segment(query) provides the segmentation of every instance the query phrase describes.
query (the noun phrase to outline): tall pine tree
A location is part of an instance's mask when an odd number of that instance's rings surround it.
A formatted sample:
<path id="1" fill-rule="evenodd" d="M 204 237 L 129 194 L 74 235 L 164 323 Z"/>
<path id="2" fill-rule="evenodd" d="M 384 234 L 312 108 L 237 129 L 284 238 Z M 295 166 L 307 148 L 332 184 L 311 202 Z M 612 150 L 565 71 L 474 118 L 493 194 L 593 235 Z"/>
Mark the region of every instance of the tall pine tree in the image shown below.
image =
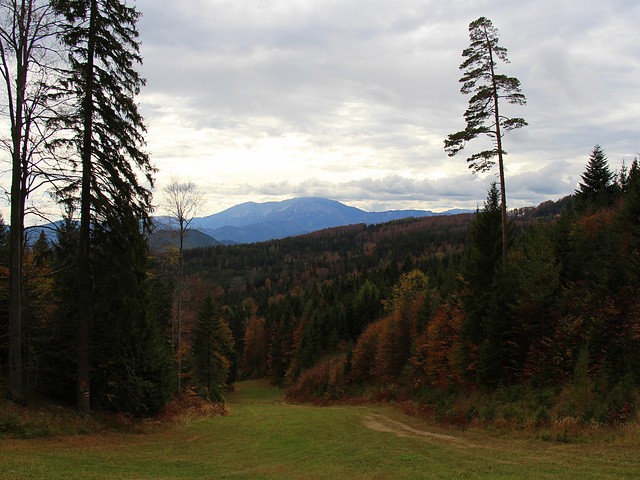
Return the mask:
<path id="1" fill-rule="evenodd" d="M 460 92 L 464 94 L 473 94 L 469 102 L 469 107 L 464 114 L 467 126 L 464 130 L 449 135 L 444 144 L 449 156 L 454 156 L 464 148 L 466 143 L 482 135 L 490 137 L 495 147 L 472 154 L 467 161 L 474 172 L 489 170 L 495 163 L 494 158 L 498 157 L 498 162 L 501 198 L 502 242 L 502 254 L 503 266 L 507 266 L 508 241 L 507 234 L 506 190 L 505 186 L 504 163 L 503 134 L 508 131 L 528 125 L 523 118 L 508 118 L 500 110 L 501 98 L 512 104 L 525 105 L 527 100 L 521 91 L 519 79 L 496 73 L 497 59 L 508 64 L 507 49 L 498 45 L 498 31 L 487 17 L 481 17 L 469 24 L 470 46 L 463 51 L 462 56 L 467 58 L 459 67 L 465 72 L 460 81 L 463 85 Z"/>
<path id="2" fill-rule="evenodd" d="M 78 343 L 77 409 L 83 415 L 90 411 L 89 378 L 90 353 L 89 349 L 91 306 L 94 299 L 91 276 L 92 229 L 112 217 L 119 218 L 131 214 L 144 226 L 148 226 L 151 207 L 151 191 L 153 170 L 148 155 L 143 151 L 145 127 L 134 98 L 145 83 L 135 68 L 141 61 L 136 23 L 141 14 L 121 0 L 53 0 L 54 9 L 64 19 L 62 39 L 69 52 L 69 68 L 60 86 L 60 96 L 69 96 L 76 106 L 69 116 L 60 119 L 61 126 L 67 128 L 71 134 L 60 142 L 78 152 L 74 166 L 79 176 L 59 192 L 65 202 L 80 204 L 80 217 L 78 317 L 77 323 Z M 143 175 L 147 184 L 140 180 L 139 174 Z"/>

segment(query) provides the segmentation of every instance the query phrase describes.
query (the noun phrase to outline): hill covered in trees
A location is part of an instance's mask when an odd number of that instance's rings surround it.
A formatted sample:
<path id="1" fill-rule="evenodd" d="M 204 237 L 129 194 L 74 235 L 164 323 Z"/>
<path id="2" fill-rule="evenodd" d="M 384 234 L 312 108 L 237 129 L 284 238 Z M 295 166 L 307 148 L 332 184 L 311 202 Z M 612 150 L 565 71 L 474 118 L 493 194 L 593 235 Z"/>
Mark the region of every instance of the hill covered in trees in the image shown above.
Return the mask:
<path id="1" fill-rule="evenodd" d="M 274 383 L 287 385 L 291 396 L 307 399 L 335 399 L 363 394 L 428 400 L 434 392 L 478 388 L 489 391 L 517 384 L 567 397 L 552 413 L 610 422 L 626 418 L 635 407 L 640 380 L 639 319 L 638 167 L 636 163 L 616 179 L 610 172 L 604 189 L 594 183 L 581 185 L 574 196 L 511 213 L 509 227 L 510 246 L 508 267 L 502 266 L 499 200 L 496 186 L 490 190 L 483 209 L 475 214 L 409 219 L 377 225 L 352 225 L 266 243 L 193 249 L 185 253 L 185 267 L 191 283 L 189 303 L 198 303 L 198 288 L 215 284 L 217 301 L 224 305 L 236 346 L 233 377 L 270 377 Z"/>
<path id="2" fill-rule="evenodd" d="M 462 412 L 447 402 L 476 391 L 489 395 L 515 388 L 532 393 L 524 415 L 545 421 L 567 417 L 616 423 L 634 416 L 640 382 L 640 262 L 640 171 L 636 162 L 615 177 L 605 165 L 590 164 L 574 196 L 510 212 L 508 265 L 503 266 L 501 220 L 497 187 L 489 189 L 484 208 L 476 213 L 403 219 L 375 225 L 357 224 L 262 243 L 200 247 L 184 251 L 184 279 L 180 296 L 176 252 L 147 256 L 126 277 L 109 266 L 118 255 L 130 262 L 118 238 L 99 232 L 94 288 L 101 293 L 93 318 L 92 349 L 96 352 L 92 364 L 97 406 L 144 416 L 159 412 L 181 379 L 182 389 L 219 401 L 236 379 L 269 377 L 273 383 L 286 386 L 291 398 L 323 401 L 356 398 L 411 400 L 426 412 L 434 408 L 447 418 L 465 419 L 496 414 L 494 407 L 470 405 Z M 72 320 L 65 301 L 76 292 L 68 268 L 74 257 L 74 224 L 68 223 L 53 246 L 44 236 L 28 248 L 25 265 L 25 375 L 29 391 L 72 402 L 75 352 Z M 0 252 L 6 262 L 6 228 Z M 133 247 L 146 252 L 143 238 Z M 3 339 L 2 362 L 6 361 L 6 344 Z"/>

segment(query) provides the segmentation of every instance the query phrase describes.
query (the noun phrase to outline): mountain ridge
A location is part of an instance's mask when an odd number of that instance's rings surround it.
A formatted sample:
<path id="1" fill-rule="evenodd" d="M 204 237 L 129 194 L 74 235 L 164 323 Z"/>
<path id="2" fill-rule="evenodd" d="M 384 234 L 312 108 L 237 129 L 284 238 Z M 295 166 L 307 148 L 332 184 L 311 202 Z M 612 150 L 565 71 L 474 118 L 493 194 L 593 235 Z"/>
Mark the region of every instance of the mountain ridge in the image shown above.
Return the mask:
<path id="1" fill-rule="evenodd" d="M 458 209 L 440 213 L 423 210 L 393 210 L 381 212 L 367 212 L 356 207 L 346 205 L 338 201 L 319 197 L 298 197 L 278 202 L 267 202 L 263 203 L 247 202 L 235 206 L 218 213 L 194 219 L 193 227 L 220 241 L 231 241 L 239 243 L 251 243 L 305 234 L 328 228 L 362 223 L 367 224 L 375 224 L 404 218 L 454 214 L 468 212 Z"/>
<path id="2" fill-rule="evenodd" d="M 472 212 L 471 210 L 454 209 L 438 213 L 426 210 L 392 210 L 380 212 L 369 212 L 342 203 L 338 201 L 320 197 L 296 197 L 288 200 L 259 203 L 255 202 L 247 202 L 233 206 L 221 212 L 192 219 L 187 237 L 186 248 L 224 244 L 259 242 L 306 234 L 329 228 L 358 224 L 377 224 L 412 217 L 417 218 L 440 215 L 449 215 Z M 150 238 L 151 247 L 158 248 L 175 243 L 175 235 L 171 235 L 171 216 L 158 216 L 153 219 L 156 227 Z M 28 244 L 34 242 L 42 231 L 50 241 L 55 241 L 60 221 L 45 225 L 30 227 Z"/>

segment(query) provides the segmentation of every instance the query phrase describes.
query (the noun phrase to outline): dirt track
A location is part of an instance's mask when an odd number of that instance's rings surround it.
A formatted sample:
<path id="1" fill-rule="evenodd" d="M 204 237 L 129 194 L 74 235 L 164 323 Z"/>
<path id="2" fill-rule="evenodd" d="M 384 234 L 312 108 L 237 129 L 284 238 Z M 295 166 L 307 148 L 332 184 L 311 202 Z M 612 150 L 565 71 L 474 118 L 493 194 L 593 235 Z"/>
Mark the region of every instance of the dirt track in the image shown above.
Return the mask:
<path id="1" fill-rule="evenodd" d="M 366 415 L 363 422 L 366 427 L 374 431 L 394 433 L 401 437 L 423 438 L 430 439 L 461 442 L 457 437 L 429 432 L 416 429 L 410 426 L 381 415 Z"/>

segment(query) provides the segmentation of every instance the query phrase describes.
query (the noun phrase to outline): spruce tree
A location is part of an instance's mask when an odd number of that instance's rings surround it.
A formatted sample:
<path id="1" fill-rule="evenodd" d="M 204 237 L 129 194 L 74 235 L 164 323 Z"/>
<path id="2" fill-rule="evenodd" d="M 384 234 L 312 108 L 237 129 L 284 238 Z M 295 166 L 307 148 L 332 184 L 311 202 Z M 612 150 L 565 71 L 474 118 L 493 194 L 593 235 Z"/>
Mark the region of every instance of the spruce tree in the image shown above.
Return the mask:
<path id="1" fill-rule="evenodd" d="M 59 97 L 69 97 L 75 107 L 69 116 L 59 118 L 59 124 L 70 133 L 58 142 L 78 152 L 73 167 L 79 176 L 58 192 L 64 202 L 79 204 L 80 214 L 78 317 L 77 325 L 78 335 L 77 410 L 85 415 L 90 409 L 89 384 L 90 353 L 89 348 L 91 305 L 94 299 L 91 275 L 91 250 L 92 230 L 112 217 L 121 218 L 131 214 L 145 227 L 149 225 L 152 178 L 154 171 L 147 154 L 143 151 L 145 126 L 134 99 L 144 82 L 135 68 L 141 61 L 136 23 L 141 14 L 121 0 L 53 0 L 54 9 L 63 19 L 63 31 L 61 37 L 69 52 L 69 67 L 60 85 Z"/>
<path id="2" fill-rule="evenodd" d="M 600 145 L 596 145 L 591 154 L 585 171 L 582 176 L 582 182 L 579 183 L 579 187 L 575 192 L 576 207 L 578 211 L 595 210 L 610 206 L 614 200 L 615 192 L 614 176 L 609 169 L 607 159 Z"/>
<path id="3" fill-rule="evenodd" d="M 92 241 L 93 255 L 92 259 L 94 303 L 90 343 L 92 351 L 91 361 L 93 404 L 118 412 L 124 412 L 138 417 L 156 415 L 165 404 L 174 386 L 172 351 L 170 344 L 163 336 L 163 328 L 169 321 L 169 298 L 161 298 L 163 289 L 157 277 L 149 273 L 147 237 L 140 231 L 137 219 L 132 214 L 127 218 L 110 217 L 109 222 L 98 226 L 93 233 Z M 77 314 L 74 300 L 78 293 L 77 254 L 79 237 L 77 224 L 67 218 L 59 231 L 54 253 L 54 292 L 59 301 L 52 316 L 42 323 L 39 346 L 43 353 L 40 386 L 43 393 L 64 401 L 72 401 L 77 345 L 73 335 Z"/>
<path id="4" fill-rule="evenodd" d="M 354 298 L 350 326 L 350 335 L 349 340 L 355 341 L 365 329 L 367 325 L 377 320 L 383 310 L 383 305 L 379 289 L 376 284 L 367 279 L 357 292 Z"/>
<path id="5" fill-rule="evenodd" d="M 640 165 L 636 157 L 627 176 L 624 202 L 624 206 L 622 210 L 622 219 L 631 235 L 629 242 L 630 247 L 636 252 L 634 264 L 638 269 L 640 262 L 640 222 L 637 220 L 640 219 Z M 640 280 L 640 276 L 637 278 Z"/>
<path id="6" fill-rule="evenodd" d="M 79 287 L 77 271 L 79 232 L 77 223 L 71 219 L 71 214 L 67 213 L 58 227 L 57 237 L 54 243 L 52 264 L 53 268 L 54 294 L 59 301 L 52 315 L 42 326 L 42 334 L 40 338 L 46 341 L 46 345 L 42 345 L 42 365 L 39 386 L 40 390 L 52 398 L 69 403 L 73 402 L 75 398 L 74 384 L 76 375 L 75 370 L 77 355 L 77 340 L 75 335 L 77 311 L 76 301 Z"/>
<path id="7" fill-rule="evenodd" d="M 499 343 L 501 333 L 496 322 L 499 318 L 499 298 L 502 293 L 499 288 L 507 287 L 502 282 L 505 271 L 501 266 L 501 251 L 502 239 L 500 201 L 497 186 L 493 183 L 488 193 L 484 208 L 476 213 L 476 217 L 469 229 L 469 245 L 461 265 L 462 295 L 463 307 L 466 319 L 462 326 L 461 333 L 463 348 L 467 349 L 464 353 L 467 373 L 473 373 L 474 368 L 478 380 L 484 382 L 489 377 L 495 377 L 497 369 L 493 367 L 500 363 L 499 352 L 489 348 Z"/>
<path id="8" fill-rule="evenodd" d="M 158 413 L 165 404 L 173 385 L 172 364 L 172 351 L 169 344 L 163 337 L 161 328 L 169 318 L 159 318 L 151 307 L 152 295 L 148 269 L 148 244 L 145 236 L 140 231 L 137 218 L 131 215 L 123 218 L 110 217 L 108 222 L 99 226 L 93 234 L 94 303 L 91 342 L 93 353 L 91 363 L 93 378 L 94 402 L 104 407 L 136 416 L 152 416 Z"/>
<path id="9" fill-rule="evenodd" d="M 216 303 L 211 295 L 207 294 L 204 298 L 198 314 L 193 340 L 192 349 L 193 377 L 199 393 L 204 397 L 214 401 L 223 401 L 223 391 L 227 384 L 234 345 L 231 331 L 224 317 L 221 307 Z"/>

